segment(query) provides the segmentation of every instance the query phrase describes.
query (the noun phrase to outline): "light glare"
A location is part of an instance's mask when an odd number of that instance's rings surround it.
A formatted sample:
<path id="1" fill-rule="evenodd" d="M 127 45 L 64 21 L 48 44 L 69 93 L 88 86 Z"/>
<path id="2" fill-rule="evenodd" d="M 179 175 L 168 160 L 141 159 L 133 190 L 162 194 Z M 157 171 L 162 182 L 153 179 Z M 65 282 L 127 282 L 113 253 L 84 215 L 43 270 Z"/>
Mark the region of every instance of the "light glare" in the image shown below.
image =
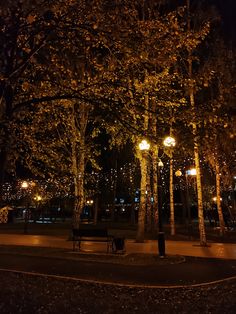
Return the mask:
<path id="1" fill-rule="evenodd" d="M 176 142 L 174 138 L 170 136 L 169 136 L 165 138 L 163 142 L 164 146 L 169 147 L 174 147 L 176 144 Z"/>
<path id="2" fill-rule="evenodd" d="M 190 175 L 195 176 L 196 174 L 196 169 L 194 168 L 191 169 L 186 171 L 187 175 Z"/>
<path id="3" fill-rule="evenodd" d="M 29 182 L 23 181 L 21 185 L 22 188 L 28 188 L 29 184 L 27 183 Z"/>
<path id="4" fill-rule="evenodd" d="M 142 150 L 149 150 L 150 146 L 150 144 L 146 141 L 148 140 L 142 140 L 139 145 L 139 149 Z"/>

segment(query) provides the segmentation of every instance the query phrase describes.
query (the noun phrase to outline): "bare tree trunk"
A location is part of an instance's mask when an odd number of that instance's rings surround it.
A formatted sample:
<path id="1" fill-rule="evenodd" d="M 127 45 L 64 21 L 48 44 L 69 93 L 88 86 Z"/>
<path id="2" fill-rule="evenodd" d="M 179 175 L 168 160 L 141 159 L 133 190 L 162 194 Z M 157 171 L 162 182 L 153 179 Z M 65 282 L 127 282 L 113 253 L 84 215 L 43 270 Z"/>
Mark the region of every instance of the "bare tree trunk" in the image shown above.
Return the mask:
<path id="1" fill-rule="evenodd" d="M 3 188 L 5 177 L 6 163 L 7 159 L 7 155 L 6 146 L 8 146 L 4 143 L 3 147 L 0 153 L 0 185 L 0 207 L 3 203 Z M 6 137 L 5 138 L 6 140 Z M 5 140 L 4 141 L 5 143 Z"/>
<path id="2" fill-rule="evenodd" d="M 204 246 L 208 245 L 207 244 L 205 229 L 204 217 L 203 206 L 202 191 L 201 176 L 201 172 L 199 154 L 199 149 L 198 138 L 196 134 L 197 130 L 196 124 L 194 122 L 193 126 L 194 134 L 194 152 L 195 162 L 196 172 L 197 190 L 198 210 L 199 229 L 200 239 L 200 245 Z"/>
<path id="3" fill-rule="evenodd" d="M 79 220 L 78 222 L 77 220 L 77 225 L 80 221 L 80 216 L 82 213 L 85 201 L 84 198 L 84 181 L 85 163 L 85 150 L 84 146 L 80 141 L 80 150 L 78 158 L 77 166 L 78 166 L 77 188 L 77 195 L 78 199 L 77 204 L 77 210 L 78 212 L 77 217 Z"/>
<path id="4" fill-rule="evenodd" d="M 137 153 L 140 163 L 141 174 L 140 193 L 140 203 L 138 217 L 138 228 L 136 237 L 136 241 L 139 242 L 143 242 L 144 240 L 145 227 L 146 207 L 147 195 L 146 197 L 147 181 L 148 183 L 147 177 L 148 155 L 147 151 L 139 151 L 138 154 Z M 149 117 L 147 113 L 144 116 L 143 126 L 145 131 L 147 131 L 148 127 Z M 145 94 L 144 101 L 145 108 L 148 109 L 149 107 L 149 98 L 148 94 Z"/>
<path id="5" fill-rule="evenodd" d="M 220 234 L 223 235 L 224 235 L 225 231 L 225 224 L 224 222 L 222 209 L 221 202 L 220 185 L 220 172 L 218 160 L 217 159 L 215 164 L 216 178 L 216 195 L 217 209 L 219 218 L 220 228 Z"/>
<path id="6" fill-rule="evenodd" d="M 95 196 L 94 209 L 94 217 L 93 221 L 96 226 L 98 219 L 98 212 L 99 200 L 98 195 Z"/>
<path id="7" fill-rule="evenodd" d="M 197 132 L 196 118 L 195 109 L 195 101 L 194 97 L 193 88 L 194 87 L 190 86 L 190 100 L 191 106 L 193 110 L 194 120 L 192 125 L 193 125 L 194 150 L 194 156 L 196 172 L 197 193 L 198 209 L 198 221 L 199 227 L 200 245 L 205 246 L 207 245 L 204 217 L 203 204 L 202 190 L 201 175 L 200 161 L 199 154 L 199 140 Z"/>
<path id="8" fill-rule="evenodd" d="M 157 144 L 153 144 L 151 148 L 151 168 L 153 172 L 151 177 L 152 179 L 152 194 L 153 198 L 152 223 L 152 231 L 153 233 L 157 232 L 158 222 L 159 218 L 158 203 L 158 148 Z M 157 117 L 155 113 L 156 111 L 156 101 L 155 99 L 151 99 L 151 106 L 152 112 L 149 119 L 150 121 L 150 131 L 152 135 L 153 136 L 157 138 Z"/>
<path id="9" fill-rule="evenodd" d="M 147 153 L 145 152 L 140 152 L 141 156 L 139 158 L 140 162 L 141 174 L 140 195 L 140 203 L 138 217 L 138 228 L 136 237 L 136 241 L 139 242 L 143 242 L 144 240 L 145 226 L 146 203 L 146 196 L 147 176 Z"/>
<path id="10" fill-rule="evenodd" d="M 173 158 L 172 153 L 171 151 L 170 162 L 170 180 L 169 184 L 170 200 L 170 219 L 171 235 L 175 235 L 175 221 L 174 204 L 174 199 L 173 182 Z"/>
<path id="11" fill-rule="evenodd" d="M 0 154 L 0 207 L 3 200 L 3 185 L 5 180 L 5 176 L 9 151 L 9 145 L 11 138 L 10 133 L 11 135 L 11 131 L 9 128 L 9 122 L 11 122 L 13 114 L 13 99 L 14 95 L 13 88 L 9 85 L 10 86 L 5 86 L 5 84 L 0 82 L 0 86 L 1 102 L 3 103 L 2 107 L 4 108 L 3 118 L 4 116 L 5 120 L 1 125 L 1 132 L 3 132 L 1 149 Z"/>
<path id="12" fill-rule="evenodd" d="M 73 220 L 73 227 L 75 228 L 79 228 L 80 218 L 79 204 L 78 189 L 78 174 L 77 155 L 77 139 L 76 120 L 74 108 L 74 104 L 73 103 L 72 120 L 72 137 L 71 141 L 72 147 L 72 169 L 74 185 L 74 201 Z"/>
<path id="13" fill-rule="evenodd" d="M 194 86 L 192 66 L 192 55 L 190 50 L 188 53 L 188 66 L 189 84 L 189 88 L 188 86 L 189 92 L 190 104 L 192 109 L 193 115 L 192 129 L 194 141 L 194 154 L 196 173 L 197 189 L 198 211 L 199 234 L 200 236 L 200 245 L 205 246 L 207 245 L 206 237 L 204 220 L 203 205 L 202 193 L 201 174 L 200 162 L 199 153 L 199 139 L 197 130 L 196 117 L 196 110 L 194 92 Z M 188 15 L 187 24 L 188 30 L 190 33 L 191 29 L 190 20 L 190 0 L 187 0 L 187 5 Z"/>
<path id="14" fill-rule="evenodd" d="M 74 181 L 74 189 L 75 199 L 73 220 L 73 224 L 74 228 L 79 228 L 80 221 L 80 217 L 83 209 L 84 203 L 84 186 L 85 164 L 85 154 L 86 148 L 85 141 L 86 129 L 88 118 L 88 112 L 86 104 L 80 102 L 79 111 L 79 117 L 76 116 L 75 108 L 73 105 L 72 129 L 72 165 Z"/>
<path id="15" fill-rule="evenodd" d="M 115 166 L 114 164 L 115 173 L 114 180 L 112 188 L 112 199 L 111 216 L 111 221 L 114 222 L 115 218 L 115 209 L 116 201 L 117 185 L 117 177 L 118 173 L 117 160 L 117 152 L 115 152 L 115 155 L 114 153 L 113 159 L 115 159 Z"/>
<path id="16" fill-rule="evenodd" d="M 207 244 L 205 228 L 204 218 L 203 205 L 202 191 L 201 174 L 200 162 L 199 153 L 199 138 L 197 132 L 196 117 L 195 110 L 195 101 L 192 83 L 191 82 L 189 88 L 190 102 L 193 112 L 193 121 L 192 125 L 194 142 L 194 154 L 196 173 L 197 190 L 198 210 L 199 236 L 200 234 L 200 245 L 205 246 Z M 190 69 L 191 67 L 190 73 L 191 75 L 192 68 L 192 64 L 191 62 Z"/>

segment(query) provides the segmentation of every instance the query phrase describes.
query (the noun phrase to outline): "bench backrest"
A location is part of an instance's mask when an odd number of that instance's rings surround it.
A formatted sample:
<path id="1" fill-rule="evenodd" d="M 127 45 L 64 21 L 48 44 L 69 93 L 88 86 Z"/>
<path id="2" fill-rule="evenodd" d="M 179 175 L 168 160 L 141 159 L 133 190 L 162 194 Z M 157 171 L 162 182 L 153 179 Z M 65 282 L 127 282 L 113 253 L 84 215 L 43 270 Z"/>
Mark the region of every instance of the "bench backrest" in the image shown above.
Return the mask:
<path id="1" fill-rule="evenodd" d="M 107 229 L 73 229 L 73 236 L 84 237 L 108 237 L 108 233 Z"/>

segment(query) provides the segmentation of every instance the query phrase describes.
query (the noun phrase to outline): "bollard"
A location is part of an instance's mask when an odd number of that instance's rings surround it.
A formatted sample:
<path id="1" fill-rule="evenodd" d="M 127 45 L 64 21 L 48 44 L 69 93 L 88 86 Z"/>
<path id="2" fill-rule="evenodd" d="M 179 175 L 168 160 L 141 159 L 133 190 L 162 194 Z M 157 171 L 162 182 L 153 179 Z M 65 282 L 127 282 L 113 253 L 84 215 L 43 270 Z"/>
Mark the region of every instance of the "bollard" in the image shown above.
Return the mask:
<path id="1" fill-rule="evenodd" d="M 159 256 L 160 258 L 164 258 L 165 256 L 165 237 L 164 232 L 159 232 L 158 235 L 158 246 Z"/>

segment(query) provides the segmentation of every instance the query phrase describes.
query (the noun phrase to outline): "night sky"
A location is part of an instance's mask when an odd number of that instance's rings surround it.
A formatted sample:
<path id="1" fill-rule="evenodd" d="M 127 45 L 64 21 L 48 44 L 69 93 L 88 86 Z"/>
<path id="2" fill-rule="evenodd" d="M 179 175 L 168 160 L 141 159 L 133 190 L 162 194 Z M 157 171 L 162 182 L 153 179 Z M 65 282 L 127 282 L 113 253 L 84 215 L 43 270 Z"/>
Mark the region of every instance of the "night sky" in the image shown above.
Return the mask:
<path id="1" fill-rule="evenodd" d="M 206 5 L 213 5 L 217 7 L 222 18 L 222 23 L 224 34 L 224 36 L 228 43 L 233 43 L 234 46 L 236 46 L 236 31 L 235 33 L 236 25 L 236 0 L 190 0 L 190 4 L 194 6 L 194 7 L 201 1 Z M 169 5 L 170 8 L 174 9 L 177 5 L 181 6 L 182 5 L 186 5 L 186 0 L 170 0 Z"/>
<path id="2" fill-rule="evenodd" d="M 234 45 L 236 45 L 236 36 L 235 32 L 236 26 L 236 0 L 210 0 L 211 3 L 215 3 L 219 9 L 221 13 L 222 17 L 222 21 L 226 38 L 228 39 L 226 40 L 232 40 Z"/>

